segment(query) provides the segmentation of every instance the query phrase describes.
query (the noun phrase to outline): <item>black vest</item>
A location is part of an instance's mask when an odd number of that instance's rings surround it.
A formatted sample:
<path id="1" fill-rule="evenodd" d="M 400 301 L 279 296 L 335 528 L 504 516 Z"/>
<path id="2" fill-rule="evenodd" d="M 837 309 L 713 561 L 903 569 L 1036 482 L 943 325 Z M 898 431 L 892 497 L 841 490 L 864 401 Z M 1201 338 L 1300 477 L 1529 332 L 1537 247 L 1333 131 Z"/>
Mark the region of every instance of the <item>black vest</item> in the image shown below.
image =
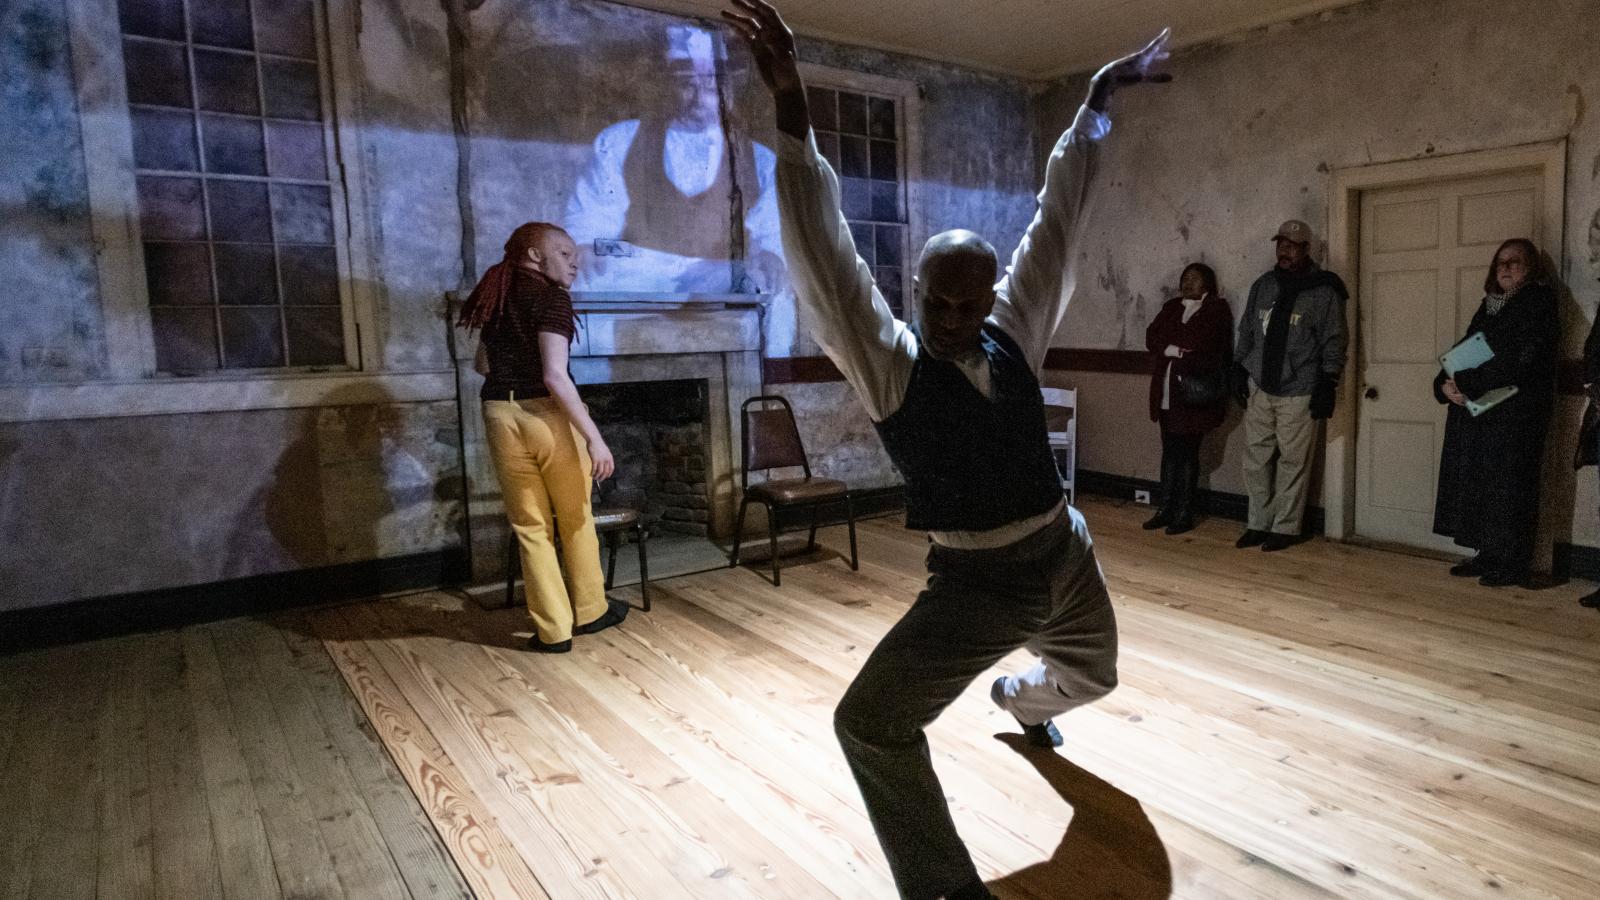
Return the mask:
<path id="1" fill-rule="evenodd" d="M 993 529 L 1049 510 L 1064 497 L 1061 480 L 1050 451 L 1040 386 L 1019 346 L 997 326 L 987 322 L 982 329 L 982 349 L 991 367 L 993 399 L 984 397 L 955 364 L 920 353 L 913 366 L 906 397 L 898 410 L 875 426 L 890 456 L 906 480 L 907 527 L 918 530 L 973 531 Z"/>

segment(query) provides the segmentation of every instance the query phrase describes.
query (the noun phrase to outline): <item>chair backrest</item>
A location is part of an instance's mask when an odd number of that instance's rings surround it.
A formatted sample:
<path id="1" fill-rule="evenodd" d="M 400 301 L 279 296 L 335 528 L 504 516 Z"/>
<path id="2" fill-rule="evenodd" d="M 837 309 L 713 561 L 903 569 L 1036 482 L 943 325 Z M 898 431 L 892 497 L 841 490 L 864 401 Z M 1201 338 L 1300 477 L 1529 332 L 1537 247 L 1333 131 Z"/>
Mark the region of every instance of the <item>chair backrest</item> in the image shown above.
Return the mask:
<path id="1" fill-rule="evenodd" d="M 1075 416 L 1077 390 L 1073 389 L 1043 387 L 1041 391 L 1045 407 L 1047 431 L 1053 436 L 1065 435 L 1072 431 L 1070 424 Z"/>
<path id="2" fill-rule="evenodd" d="M 748 399 L 741 405 L 741 419 L 743 435 L 742 462 L 743 483 L 747 488 L 749 472 L 798 466 L 803 469 L 808 478 L 811 474 L 791 406 L 785 398 L 777 395 L 763 395 Z M 777 403 L 779 408 L 750 408 L 758 404 L 763 407 L 769 403 Z"/>

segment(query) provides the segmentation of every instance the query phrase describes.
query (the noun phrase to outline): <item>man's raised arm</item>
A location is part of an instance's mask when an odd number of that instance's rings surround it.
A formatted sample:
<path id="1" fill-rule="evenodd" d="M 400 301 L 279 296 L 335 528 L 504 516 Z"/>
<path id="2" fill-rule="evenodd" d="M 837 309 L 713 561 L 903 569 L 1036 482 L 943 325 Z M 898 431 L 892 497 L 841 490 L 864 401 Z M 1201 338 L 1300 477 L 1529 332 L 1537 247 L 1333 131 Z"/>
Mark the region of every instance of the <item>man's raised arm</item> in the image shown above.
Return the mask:
<path id="1" fill-rule="evenodd" d="M 799 305 L 807 311 L 816 341 L 857 391 L 873 420 L 883 420 L 901 405 L 915 353 L 914 340 L 905 324 L 895 319 L 857 251 L 840 207 L 838 178 L 818 152 L 811 131 L 804 85 L 796 62 L 793 36 L 774 8 L 761 0 L 732 0 L 737 10 L 722 15 L 745 40 L 776 103 L 779 138 L 776 182 L 783 248 Z"/>
<path id="2" fill-rule="evenodd" d="M 1096 144 L 1110 131 L 1110 121 L 1106 114 L 1112 94 L 1118 87 L 1147 80 L 1170 81 L 1170 76 L 1151 74 L 1151 68 L 1165 57 L 1169 32 L 1165 30 L 1139 52 L 1106 64 L 1093 78 L 1089 96 L 1064 134 L 1059 138 L 1047 163 L 1044 185 L 1038 197 L 1039 207 L 996 290 L 997 297 L 993 318 L 1019 345 L 1036 373 L 1041 366 L 1076 284 L 1071 269 L 1088 204 Z"/>

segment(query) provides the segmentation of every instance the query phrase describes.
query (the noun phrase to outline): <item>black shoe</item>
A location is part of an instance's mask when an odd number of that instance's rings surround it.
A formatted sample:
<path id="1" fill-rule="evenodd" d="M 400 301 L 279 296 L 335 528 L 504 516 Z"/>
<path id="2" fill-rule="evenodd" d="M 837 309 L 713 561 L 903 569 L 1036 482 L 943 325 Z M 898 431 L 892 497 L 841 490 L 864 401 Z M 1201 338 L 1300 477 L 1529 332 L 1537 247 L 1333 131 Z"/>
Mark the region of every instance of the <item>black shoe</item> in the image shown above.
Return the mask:
<path id="1" fill-rule="evenodd" d="M 1600 590 L 1595 591 L 1579 599 L 1580 605 L 1589 608 L 1600 609 Z"/>
<path id="2" fill-rule="evenodd" d="M 584 635 L 596 633 L 619 624 L 625 619 L 630 608 L 625 602 L 607 598 L 607 611 L 599 618 L 589 623 L 575 627 L 573 631 L 575 635 Z"/>
<path id="3" fill-rule="evenodd" d="M 1484 574 L 1486 569 L 1478 555 L 1450 567 L 1449 575 L 1459 577 L 1478 577 Z"/>
<path id="4" fill-rule="evenodd" d="M 1509 570 L 1488 570 L 1479 579 L 1479 584 L 1488 587 L 1504 587 L 1521 585 L 1525 580 L 1525 574 Z"/>
<path id="5" fill-rule="evenodd" d="M 1299 535 L 1295 535 L 1276 533 L 1270 533 L 1262 543 L 1262 550 L 1268 552 L 1280 551 L 1301 542 L 1303 538 Z"/>
<path id="6" fill-rule="evenodd" d="M 1042 749 L 1051 749 L 1063 746 L 1065 740 L 1051 719 L 1035 725 L 1026 725 L 1018 721 L 1029 744 Z"/>
<path id="7" fill-rule="evenodd" d="M 541 642 L 535 634 L 528 642 L 528 649 L 535 652 L 556 654 L 570 652 L 572 648 L 572 643 L 571 639 L 550 643 Z"/>
<path id="8" fill-rule="evenodd" d="M 1196 526 L 1195 522 L 1192 518 L 1184 517 L 1175 519 L 1165 529 L 1164 533 L 1167 535 L 1179 535 L 1193 530 Z"/>
<path id="9" fill-rule="evenodd" d="M 1172 515 L 1168 510 L 1163 508 L 1157 511 L 1153 516 L 1142 524 L 1143 530 L 1154 530 L 1168 526 L 1172 520 Z"/>
<path id="10" fill-rule="evenodd" d="M 1246 529 L 1235 544 L 1236 548 L 1244 549 L 1257 546 L 1263 544 L 1270 537 L 1270 532 L 1253 529 Z"/>

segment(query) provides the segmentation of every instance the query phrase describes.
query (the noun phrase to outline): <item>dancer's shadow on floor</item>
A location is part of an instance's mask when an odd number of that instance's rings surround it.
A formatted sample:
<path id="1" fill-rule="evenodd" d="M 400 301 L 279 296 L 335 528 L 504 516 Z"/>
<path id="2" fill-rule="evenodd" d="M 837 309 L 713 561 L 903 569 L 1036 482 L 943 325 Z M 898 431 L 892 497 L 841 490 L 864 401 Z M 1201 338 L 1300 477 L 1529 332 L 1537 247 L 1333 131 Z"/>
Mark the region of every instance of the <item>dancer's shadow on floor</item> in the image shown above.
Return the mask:
<path id="1" fill-rule="evenodd" d="M 1092 900 L 1115 898 L 1122 900 L 1163 900 L 1172 894 L 1172 873 L 1167 853 L 1156 831 L 1136 799 L 1057 754 L 1029 746 L 1021 734 L 1009 733 L 995 736 L 1029 762 L 1074 811 L 1067 829 L 1051 858 L 987 883 L 991 891 L 1001 898 L 1022 898 Z"/>

